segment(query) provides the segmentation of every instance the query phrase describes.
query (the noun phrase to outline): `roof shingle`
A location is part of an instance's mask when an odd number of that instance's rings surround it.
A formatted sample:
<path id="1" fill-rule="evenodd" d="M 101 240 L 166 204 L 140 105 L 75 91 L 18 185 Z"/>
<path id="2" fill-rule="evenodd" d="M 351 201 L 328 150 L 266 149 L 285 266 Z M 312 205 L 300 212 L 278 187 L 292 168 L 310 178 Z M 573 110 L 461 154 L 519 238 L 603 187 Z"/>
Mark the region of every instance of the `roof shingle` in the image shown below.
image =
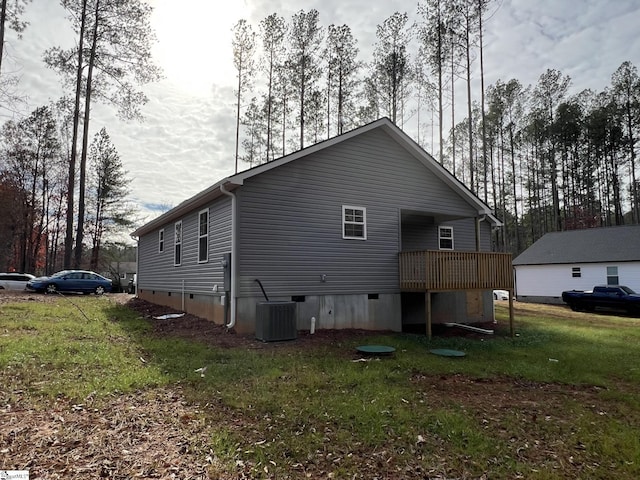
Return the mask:
<path id="1" fill-rule="evenodd" d="M 626 226 L 606 227 L 547 233 L 526 250 L 513 260 L 513 265 L 532 265 L 612 262 L 640 261 L 640 225 L 630 225 Z"/>

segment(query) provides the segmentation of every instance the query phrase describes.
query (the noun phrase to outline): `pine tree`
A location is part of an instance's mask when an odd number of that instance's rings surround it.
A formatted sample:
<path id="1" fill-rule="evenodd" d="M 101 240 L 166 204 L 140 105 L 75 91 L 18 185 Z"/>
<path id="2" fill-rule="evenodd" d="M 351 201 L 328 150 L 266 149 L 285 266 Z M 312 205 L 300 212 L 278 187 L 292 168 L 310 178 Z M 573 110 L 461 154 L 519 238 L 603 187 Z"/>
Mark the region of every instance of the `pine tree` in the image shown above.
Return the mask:
<path id="1" fill-rule="evenodd" d="M 91 253 L 90 268 L 95 271 L 99 264 L 101 248 L 106 237 L 110 234 L 114 234 L 130 227 L 133 223 L 133 210 L 126 203 L 130 182 L 119 155 L 104 126 L 94 137 L 89 150 L 90 166 L 91 166 L 88 193 L 89 205 L 86 225 L 91 242 Z"/>
<path id="2" fill-rule="evenodd" d="M 319 14 L 314 8 L 308 12 L 300 11 L 293 15 L 289 31 L 290 49 L 288 68 L 292 85 L 296 93 L 298 108 L 299 132 L 299 149 L 304 148 L 306 128 L 305 121 L 307 117 L 314 114 L 305 111 L 311 106 L 316 104 L 308 102 L 320 77 L 319 58 L 320 49 L 323 36 L 323 31 L 319 24 Z"/>
<path id="3" fill-rule="evenodd" d="M 403 106 L 408 97 L 409 91 L 407 87 L 410 76 L 410 61 L 407 49 L 410 38 L 407 27 L 408 17 L 407 13 L 396 12 L 384 21 L 382 25 L 378 25 L 376 32 L 377 42 L 375 48 L 373 65 L 375 77 L 378 82 L 381 103 L 394 124 L 402 119 Z"/>
<path id="4" fill-rule="evenodd" d="M 249 25 L 244 19 L 240 19 L 233 28 L 234 36 L 232 42 L 234 65 L 237 71 L 236 110 L 236 130 L 235 153 L 235 173 L 238 173 L 239 144 L 240 132 L 241 102 L 243 93 L 247 91 L 250 87 L 254 73 L 254 62 L 253 57 L 255 49 L 255 35 L 250 24 Z"/>

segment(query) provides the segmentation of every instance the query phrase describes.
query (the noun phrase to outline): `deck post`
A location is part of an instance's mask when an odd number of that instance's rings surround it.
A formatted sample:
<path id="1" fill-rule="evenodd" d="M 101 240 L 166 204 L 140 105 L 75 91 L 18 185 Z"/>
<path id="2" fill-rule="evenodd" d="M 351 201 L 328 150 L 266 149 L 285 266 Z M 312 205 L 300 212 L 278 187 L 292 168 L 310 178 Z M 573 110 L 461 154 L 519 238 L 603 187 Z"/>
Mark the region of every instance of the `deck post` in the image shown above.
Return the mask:
<path id="1" fill-rule="evenodd" d="M 431 292 L 428 290 L 426 290 L 425 295 L 426 322 L 428 340 L 431 340 L 432 336 L 431 313 Z"/>
<path id="2" fill-rule="evenodd" d="M 512 290 L 508 290 L 509 294 L 509 314 L 510 332 L 511 338 L 515 338 L 514 323 L 514 310 L 513 297 L 514 293 Z"/>

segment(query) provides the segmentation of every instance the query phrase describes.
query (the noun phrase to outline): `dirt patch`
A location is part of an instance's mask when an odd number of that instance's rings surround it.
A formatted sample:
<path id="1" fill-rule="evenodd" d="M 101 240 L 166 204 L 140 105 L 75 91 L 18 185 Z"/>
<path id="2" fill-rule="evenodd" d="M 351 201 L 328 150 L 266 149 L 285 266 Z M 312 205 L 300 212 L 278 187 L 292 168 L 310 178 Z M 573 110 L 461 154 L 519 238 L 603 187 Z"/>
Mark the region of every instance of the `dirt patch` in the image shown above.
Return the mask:
<path id="1" fill-rule="evenodd" d="M 178 386 L 175 390 L 161 389 L 129 395 L 119 395 L 96 409 L 90 396 L 79 404 L 73 404 L 64 398 L 59 398 L 46 409 L 34 409 L 22 407 L 21 392 L 13 392 L 12 398 L 3 398 L 0 420 L 3 426 L 0 436 L 0 465 L 5 469 L 29 470 L 31 479 L 140 478 L 210 479 L 208 471 L 215 471 L 217 461 L 214 454 L 206 447 L 208 438 L 198 407 L 184 403 Z"/>
<path id="2" fill-rule="evenodd" d="M 57 301 L 56 295 L 48 295 L 42 294 L 23 291 L 12 291 L 0 290 L 0 304 L 6 303 L 19 302 L 29 301 L 30 302 L 52 302 Z"/>

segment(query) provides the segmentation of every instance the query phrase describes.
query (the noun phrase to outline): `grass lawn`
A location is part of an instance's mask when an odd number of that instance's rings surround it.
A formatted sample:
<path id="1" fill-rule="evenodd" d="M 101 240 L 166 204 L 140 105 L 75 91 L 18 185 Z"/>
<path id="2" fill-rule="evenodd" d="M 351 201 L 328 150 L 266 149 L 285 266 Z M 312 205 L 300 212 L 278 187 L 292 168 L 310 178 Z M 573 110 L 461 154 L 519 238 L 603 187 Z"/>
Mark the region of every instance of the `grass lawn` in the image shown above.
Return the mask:
<path id="1" fill-rule="evenodd" d="M 249 340 L 242 346 L 220 346 L 155 332 L 151 321 L 103 296 L 54 297 L 44 301 L 6 300 L 0 303 L 0 469 L 30 470 L 33 478 L 277 478 L 394 479 L 417 478 L 564 479 L 573 478 L 640 479 L 640 318 L 571 312 L 566 307 L 516 304 L 516 338 L 508 337 L 508 312 L 504 301 L 497 306 L 496 334 L 482 339 L 436 336 L 429 342 L 424 335 L 402 334 L 340 337 L 336 342 L 301 345 L 295 341 L 271 345 Z M 361 358 L 354 348 L 365 343 L 395 346 L 393 356 Z M 465 351 L 463 358 L 439 357 L 428 352 L 435 347 Z"/>

